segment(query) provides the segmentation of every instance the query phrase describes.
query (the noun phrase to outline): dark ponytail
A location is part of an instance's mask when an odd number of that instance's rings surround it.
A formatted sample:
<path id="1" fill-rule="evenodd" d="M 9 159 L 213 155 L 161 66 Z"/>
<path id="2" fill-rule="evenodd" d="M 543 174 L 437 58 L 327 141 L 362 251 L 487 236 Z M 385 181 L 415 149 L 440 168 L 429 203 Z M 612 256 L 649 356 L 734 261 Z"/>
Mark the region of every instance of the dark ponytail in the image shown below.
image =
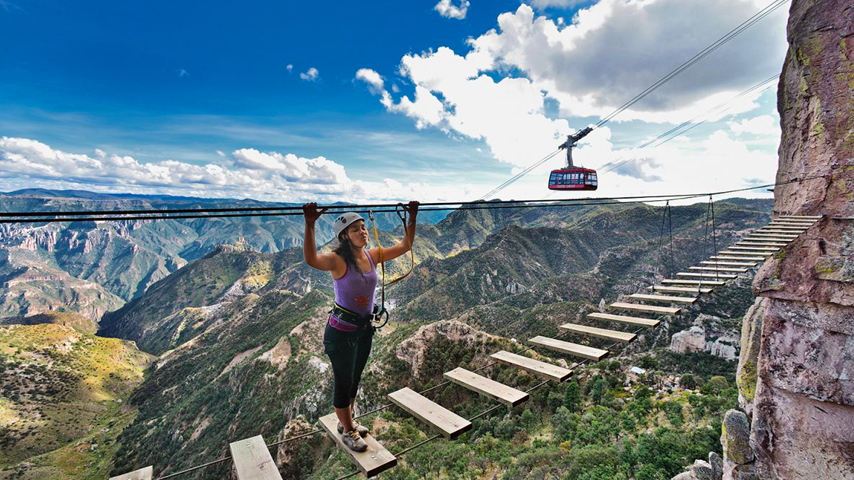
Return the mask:
<path id="1" fill-rule="evenodd" d="M 338 246 L 332 251 L 342 257 L 348 265 L 353 267 L 362 277 L 367 283 L 367 280 L 364 276 L 364 274 L 359 267 L 353 255 L 352 245 L 345 231 L 338 236 Z"/>

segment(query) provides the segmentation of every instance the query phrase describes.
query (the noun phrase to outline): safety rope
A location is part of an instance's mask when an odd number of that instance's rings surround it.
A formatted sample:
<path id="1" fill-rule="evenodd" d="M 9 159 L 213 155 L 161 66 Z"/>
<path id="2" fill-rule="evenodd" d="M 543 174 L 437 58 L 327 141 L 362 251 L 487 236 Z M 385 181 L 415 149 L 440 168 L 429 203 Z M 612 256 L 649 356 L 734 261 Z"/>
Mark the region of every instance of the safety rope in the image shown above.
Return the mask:
<path id="1" fill-rule="evenodd" d="M 408 271 L 399 277 L 389 282 L 385 282 L 385 256 L 383 247 L 379 238 L 377 226 L 372 211 L 369 210 L 368 214 L 375 240 L 378 246 L 378 250 L 380 261 L 381 279 L 380 283 L 381 289 L 381 303 L 379 308 L 373 317 L 374 328 L 378 329 L 384 327 L 388 322 L 389 316 L 388 311 L 385 306 L 385 288 L 398 282 L 410 275 L 414 268 L 413 239 L 407 223 L 408 213 L 406 209 L 400 204 L 394 209 L 403 224 L 404 236 L 410 255 L 410 266 Z"/>

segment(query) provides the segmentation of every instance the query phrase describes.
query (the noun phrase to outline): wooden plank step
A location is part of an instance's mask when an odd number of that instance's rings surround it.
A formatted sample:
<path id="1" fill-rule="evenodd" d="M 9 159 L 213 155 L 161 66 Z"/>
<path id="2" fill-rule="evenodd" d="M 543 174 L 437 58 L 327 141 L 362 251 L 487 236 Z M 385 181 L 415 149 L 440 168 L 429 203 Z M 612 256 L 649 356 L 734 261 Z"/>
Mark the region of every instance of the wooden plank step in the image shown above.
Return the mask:
<path id="1" fill-rule="evenodd" d="M 738 276 L 733 274 L 715 273 L 688 272 L 687 272 L 678 272 L 676 276 L 683 277 L 699 277 L 721 279 L 734 279 Z"/>
<path id="2" fill-rule="evenodd" d="M 749 270 L 745 268 L 718 267 L 696 266 L 690 266 L 689 270 L 703 271 L 724 272 L 728 272 L 745 273 Z"/>
<path id="3" fill-rule="evenodd" d="M 236 472 L 238 480 L 282 480 L 282 477 L 261 435 L 248 438 L 230 443 L 229 448 Z M 337 426 L 337 416 L 335 420 Z"/>
<path id="4" fill-rule="evenodd" d="M 758 233 L 765 234 L 793 234 L 798 235 L 804 231 L 800 229 L 792 230 L 777 228 L 772 229 L 770 228 L 764 228 L 755 231 Z"/>
<path id="5" fill-rule="evenodd" d="M 135 471 L 112 477 L 110 477 L 110 480 L 151 480 L 153 475 L 153 466 L 148 466 L 141 469 L 135 470 Z"/>
<path id="6" fill-rule="evenodd" d="M 682 292 L 686 293 L 703 294 L 711 293 L 713 289 L 711 288 L 680 287 L 666 286 L 658 285 L 654 285 L 656 286 L 647 287 L 648 290 L 666 292 Z"/>
<path id="7" fill-rule="evenodd" d="M 791 227 L 807 229 L 811 227 L 813 223 L 786 222 L 785 222 L 773 222 L 769 224 L 768 223 L 768 227 Z"/>
<path id="8" fill-rule="evenodd" d="M 772 223 L 759 228 L 766 229 L 773 229 L 796 230 L 805 230 L 809 228 L 809 226 L 804 226 L 798 225 L 794 226 L 788 225 L 782 225 Z"/>
<path id="9" fill-rule="evenodd" d="M 598 361 L 608 355 L 609 351 L 555 339 L 541 336 L 537 336 L 528 340 L 531 344 L 566 354 L 588 359 Z"/>
<path id="10" fill-rule="evenodd" d="M 601 338 L 609 340 L 613 340 L 627 343 L 632 341 L 637 336 L 632 333 L 616 331 L 569 323 L 558 326 L 560 329 L 569 332 Z"/>
<path id="11" fill-rule="evenodd" d="M 660 295 L 637 294 L 633 294 L 628 296 L 630 298 L 640 300 L 649 301 L 653 301 L 673 303 L 685 303 L 692 304 L 696 302 L 698 298 L 694 297 L 666 296 Z"/>
<path id="12" fill-rule="evenodd" d="M 699 280 L 681 279 L 665 279 L 660 282 L 667 284 L 683 284 L 700 285 L 721 286 L 726 285 L 724 281 Z"/>
<path id="13" fill-rule="evenodd" d="M 784 216 L 780 216 L 775 218 L 796 219 L 803 219 L 818 220 L 822 218 L 822 216 L 812 216 L 792 215 L 788 215 Z"/>
<path id="14" fill-rule="evenodd" d="M 779 224 L 783 225 L 790 224 L 798 226 L 810 226 L 817 222 L 810 220 L 788 219 L 775 219 L 768 223 L 772 225 Z"/>
<path id="15" fill-rule="evenodd" d="M 749 238 L 752 238 L 766 240 L 772 240 L 790 242 L 797 239 L 797 235 L 774 234 L 752 233 Z"/>
<path id="16" fill-rule="evenodd" d="M 453 370 L 442 374 L 445 379 L 496 400 L 510 407 L 515 406 L 527 400 L 530 396 L 526 393 L 506 385 L 500 383 L 462 368 L 458 367 Z"/>
<path id="17" fill-rule="evenodd" d="M 653 327 L 657 326 L 661 321 L 657 320 L 637 317 L 600 313 L 588 313 L 587 318 L 602 320 L 610 320 L 633 325 L 648 326 Z"/>
<path id="18" fill-rule="evenodd" d="M 556 365 L 526 357 L 502 350 L 490 355 L 491 358 L 504 364 L 520 368 L 528 372 L 541 377 L 559 382 L 563 382 L 571 376 L 573 370 Z"/>
<path id="19" fill-rule="evenodd" d="M 790 243 L 792 239 L 788 238 L 776 237 L 754 237 L 746 237 L 741 241 L 756 242 L 765 242 L 782 243 L 786 244 Z"/>
<path id="20" fill-rule="evenodd" d="M 745 257 L 737 256 L 713 256 L 709 258 L 713 260 L 732 261 L 748 261 L 763 262 L 767 259 L 764 257 L 755 257 L 749 256 Z"/>
<path id="21" fill-rule="evenodd" d="M 766 241 L 758 240 L 760 241 L 752 240 L 743 240 L 736 243 L 736 245 L 740 246 L 751 247 L 774 247 L 781 248 L 787 246 L 789 242 L 776 242 Z"/>
<path id="22" fill-rule="evenodd" d="M 472 428 L 471 422 L 446 409 L 407 387 L 388 394 L 388 398 L 398 406 L 420 420 L 430 425 L 444 435 L 446 439 L 453 439 Z"/>
<path id="23" fill-rule="evenodd" d="M 668 315 L 676 315 L 680 313 L 682 309 L 675 307 L 666 307 L 647 305 L 626 303 L 622 302 L 615 302 L 608 306 L 610 308 L 639 311 L 663 314 Z"/>
<path id="24" fill-rule="evenodd" d="M 737 256 L 747 256 L 751 257 L 762 256 L 768 257 L 774 254 L 772 252 L 758 251 L 740 251 L 727 250 L 719 252 L 720 255 Z"/>
<path id="25" fill-rule="evenodd" d="M 338 417 L 334 412 L 320 418 L 319 421 L 324 430 L 328 433 L 342 450 L 347 453 L 361 471 L 368 477 L 374 476 L 397 465 L 397 459 L 371 435 L 368 434 L 362 438 L 368 445 L 368 449 L 363 452 L 356 452 L 347 447 L 343 442 L 342 435 L 337 432 Z"/>
<path id="26" fill-rule="evenodd" d="M 704 265 L 721 266 L 728 266 L 749 267 L 747 268 L 755 267 L 757 264 L 754 262 L 749 262 L 727 261 L 701 261 L 700 263 Z"/>
<path id="27" fill-rule="evenodd" d="M 731 250 L 754 251 L 775 252 L 781 249 L 778 247 L 755 247 L 735 246 L 727 247 Z"/>

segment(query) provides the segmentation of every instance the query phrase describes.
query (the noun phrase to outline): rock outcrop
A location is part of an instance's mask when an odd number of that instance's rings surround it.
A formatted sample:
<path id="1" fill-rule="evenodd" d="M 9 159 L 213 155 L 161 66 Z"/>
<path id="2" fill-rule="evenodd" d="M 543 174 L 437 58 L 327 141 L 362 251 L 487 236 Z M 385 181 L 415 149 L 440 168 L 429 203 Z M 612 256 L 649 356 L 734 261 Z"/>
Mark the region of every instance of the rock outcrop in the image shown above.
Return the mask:
<path id="1" fill-rule="evenodd" d="M 789 50 L 779 85 L 778 102 L 782 129 L 774 213 L 781 215 L 822 215 L 822 219 L 762 267 L 754 280 L 754 290 L 759 297 L 753 316 L 748 315 L 743 334 L 745 358 L 740 362 L 739 385 L 744 409 L 753 413 L 750 435 L 756 477 L 772 479 L 854 479 L 854 224 L 851 220 L 854 215 L 854 75 L 854 4 L 849 0 L 793 0 L 788 27 Z M 807 179 L 796 183 L 782 184 L 795 179 Z"/>
<path id="2" fill-rule="evenodd" d="M 736 360 L 739 355 L 737 332 L 731 331 L 723 326 L 724 322 L 720 318 L 709 315 L 701 314 L 695 320 L 690 328 L 676 333 L 672 335 L 669 349 L 677 353 L 706 352 L 727 360 Z"/>

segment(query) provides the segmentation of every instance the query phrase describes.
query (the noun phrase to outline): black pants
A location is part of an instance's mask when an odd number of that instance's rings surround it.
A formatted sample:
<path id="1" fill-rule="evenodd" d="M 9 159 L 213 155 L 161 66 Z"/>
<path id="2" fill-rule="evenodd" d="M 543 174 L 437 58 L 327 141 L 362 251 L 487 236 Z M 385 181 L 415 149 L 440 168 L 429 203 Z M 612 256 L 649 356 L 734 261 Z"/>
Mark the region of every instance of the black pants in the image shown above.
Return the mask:
<path id="1" fill-rule="evenodd" d="M 327 324 L 325 330 L 323 342 L 325 352 L 331 360 L 334 377 L 333 404 L 334 408 L 349 408 L 351 399 L 355 398 L 363 370 L 367 362 L 371 348 L 373 336 L 373 328 L 370 324 L 367 327 L 354 332 L 345 332 L 334 328 Z"/>

